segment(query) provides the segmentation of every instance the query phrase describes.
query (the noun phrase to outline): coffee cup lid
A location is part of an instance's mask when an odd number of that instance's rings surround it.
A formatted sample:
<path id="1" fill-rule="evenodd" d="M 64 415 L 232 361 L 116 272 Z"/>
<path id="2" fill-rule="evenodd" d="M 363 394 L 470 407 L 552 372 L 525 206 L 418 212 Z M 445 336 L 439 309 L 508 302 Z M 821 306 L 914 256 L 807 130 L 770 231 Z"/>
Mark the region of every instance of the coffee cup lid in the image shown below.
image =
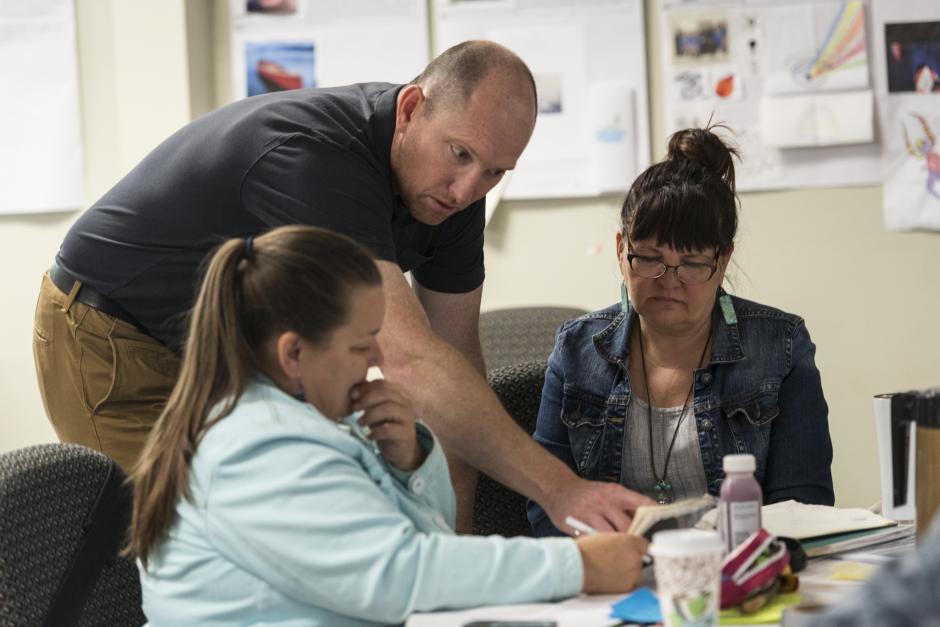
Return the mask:
<path id="1" fill-rule="evenodd" d="M 703 554 L 720 553 L 724 552 L 724 546 L 717 532 L 693 529 L 683 529 L 679 530 L 668 530 L 655 533 L 652 538 L 652 542 L 648 552 L 655 557 L 678 557 Z"/>

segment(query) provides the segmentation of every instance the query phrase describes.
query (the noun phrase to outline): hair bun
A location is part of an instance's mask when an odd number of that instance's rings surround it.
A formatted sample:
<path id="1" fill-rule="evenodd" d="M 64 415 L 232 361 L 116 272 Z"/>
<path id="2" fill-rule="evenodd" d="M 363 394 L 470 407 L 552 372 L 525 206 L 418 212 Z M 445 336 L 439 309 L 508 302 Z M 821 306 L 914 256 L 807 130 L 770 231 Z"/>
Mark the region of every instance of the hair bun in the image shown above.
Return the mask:
<path id="1" fill-rule="evenodd" d="M 702 129 L 698 128 L 690 128 L 681 130 L 674 133 L 669 139 L 667 160 L 680 161 L 687 161 L 697 165 L 726 182 L 733 191 L 735 186 L 735 178 L 733 157 L 739 157 L 738 151 L 724 142 L 712 129 L 721 128 L 730 131 L 725 125 L 715 124 Z"/>

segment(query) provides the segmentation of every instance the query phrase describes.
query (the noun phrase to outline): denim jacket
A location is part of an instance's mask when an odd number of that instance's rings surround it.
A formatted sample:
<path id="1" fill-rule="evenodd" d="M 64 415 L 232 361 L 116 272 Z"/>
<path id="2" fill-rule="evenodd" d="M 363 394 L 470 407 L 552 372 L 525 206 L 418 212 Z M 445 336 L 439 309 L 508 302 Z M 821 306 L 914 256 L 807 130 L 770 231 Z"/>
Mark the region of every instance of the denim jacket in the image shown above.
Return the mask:
<path id="1" fill-rule="evenodd" d="M 695 370 L 693 407 L 708 491 L 718 496 L 723 478 L 722 459 L 725 454 L 751 453 L 757 460 L 755 476 L 762 487 L 765 504 L 791 499 L 806 503 L 831 505 L 834 501 L 831 473 L 832 449 L 828 426 L 828 411 L 814 359 L 815 348 L 801 318 L 761 304 L 727 295 L 721 290 L 712 313 L 712 344 L 709 365 Z M 632 310 L 624 314 L 619 304 L 565 323 L 560 329 L 549 361 L 534 438 L 581 476 L 589 479 L 622 483 L 621 470 L 625 441 L 625 415 L 632 395 L 628 366 L 631 328 L 637 318 Z M 559 534 L 542 508 L 531 500 L 528 504 L 528 517 L 536 536 Z"/>

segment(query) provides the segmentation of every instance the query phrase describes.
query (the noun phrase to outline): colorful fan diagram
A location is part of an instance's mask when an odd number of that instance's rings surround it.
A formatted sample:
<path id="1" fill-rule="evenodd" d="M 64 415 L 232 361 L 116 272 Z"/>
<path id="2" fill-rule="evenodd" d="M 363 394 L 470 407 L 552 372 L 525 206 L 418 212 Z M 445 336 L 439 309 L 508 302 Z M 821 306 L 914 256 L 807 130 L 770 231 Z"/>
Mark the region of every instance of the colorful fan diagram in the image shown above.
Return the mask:
<path id="1" fill-rule="evenodd" d="M 831 24 L 827 34 L 815 56 L 806 67 L 804 79 L 810 81 L 817 80 L 830 73 L 857 67 L 867 64 L 864 11 L 862 3 L 857 1 L 843 1 Z"/>

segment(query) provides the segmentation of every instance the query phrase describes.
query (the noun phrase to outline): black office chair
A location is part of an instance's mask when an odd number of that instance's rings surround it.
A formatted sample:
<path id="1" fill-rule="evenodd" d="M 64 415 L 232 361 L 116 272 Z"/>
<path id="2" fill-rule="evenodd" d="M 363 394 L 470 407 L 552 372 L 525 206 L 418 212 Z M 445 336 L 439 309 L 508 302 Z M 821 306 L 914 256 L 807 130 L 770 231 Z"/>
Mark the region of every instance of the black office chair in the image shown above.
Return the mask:
<path id="1" fill-rule="evenodd" d="M 554 345 L 556 330 L 566 321 L 578 317 L 588 312 L 576 308 L 546 307 L 525 307 L 500 309 L 483 312 L 480 317 L 480 336 L 487 372 L 509 365 L 538 360 L 546 360 Z"/>
<path id="2" fill-rule="evenodd" d="M 507 411 L 527 434 L 534 433 L 546 368 L 546 361 L 541 360 L 506 366 L 489 372 L 488 382 Z M 473 533 L 479 535 L 532 536 L 532 531 L 526 516 L 524 497 L 482 473 L 476 489 L 473 522 Z"/>
<path id="3" fill-rule="evenodd" d="M 125 541 L 130 517 L 131 494 L 122 471 L 110 457 L 84 447 L 70 444 L 43 444 L 0 454 L 0 626 L 38 625 L 60 627 L 101 625 L 138 627 L 146 622 L 141 606 L 141 588 L 137 569 L 132 561 L 117 555 Z"/>

